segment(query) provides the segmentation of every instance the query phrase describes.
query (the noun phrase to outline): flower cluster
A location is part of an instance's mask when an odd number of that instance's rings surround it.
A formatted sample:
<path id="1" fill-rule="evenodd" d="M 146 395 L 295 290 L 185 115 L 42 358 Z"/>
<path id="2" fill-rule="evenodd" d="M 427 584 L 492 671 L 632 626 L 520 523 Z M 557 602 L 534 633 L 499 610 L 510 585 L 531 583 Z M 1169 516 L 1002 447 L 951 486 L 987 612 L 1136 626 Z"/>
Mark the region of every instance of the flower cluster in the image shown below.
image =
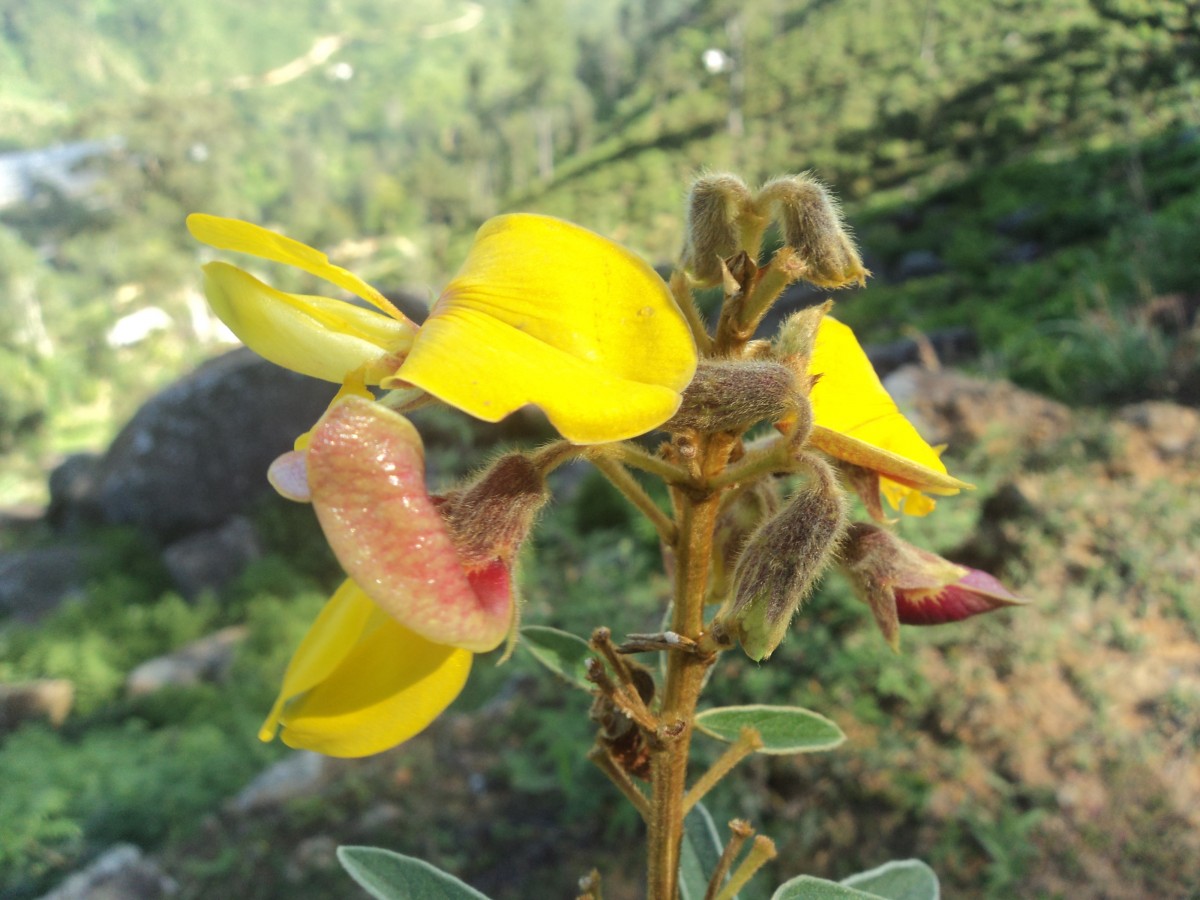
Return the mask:
<path id="1" fill-rule="evenodd" d="M 546 498 L 546 454 L 515 452 L 502 457 L 472 481 L 436 497 L 425 486 L 422 440 L 403 412 L 425 402 L 439 401 L 485 421 L 496 421 L 528 404 L 541 409 L 573 453 L 603 457 L 606 447 L 661 427 L 675 439 L 662 461 L 692 492 L 721 492 L 711 472 L 688 473 L 677 448 L 720 435 L 731 452 L 759 421 L 776 426 L 774 441 L 763 453 L 768 472 L 809 471 L 814 477 L 787 504 L 767 503 L 730 535 L 718 555 L 734 573 L 718 619 L 755 659 L 770 655 L 820 571 L 836 556 L 848 526 L 839 477 L 860 494 L 873 518 L 883 521 L 881 497 L 902 514 L 925 515 L 934 505 L 930 495 L 949 495 L 969 486 L 953 477 L 888 396 L 850 329 L 828 315 L 829 304 L 793 315 L 768 347 L 748 339 L 774 285 L 803 277 L 828 288 L 864 279 L 866 274 L 828 196 L 809 179 L 777 180 L 753 195 L 731 176 L 718 176 L 693 190 L 689 241 L 681 270 L 668 286 L 643 259 L 597 235 L 556 218 L 508 215 L 484 223 L 458 275 L 446 286 L 420 328 L 401 314 L 381 293 L 305 244 L 248 223 L 198 213 L 187 220 L 192 236 L 213 247 L 299 268 L 366 303 L 281 292 L 234 265 L 215 261 L 204 266 L 206 292 L 216 313 L 250 347 L 274 363 L 342 386 L 324 416 L 273 465 L 268 475 L 280 494 L 310 504 L 347 576 L 297 648 L 260 736 L 334 755 L 359 757 L 395 746 L 425 728 L 461 692 L 475 654 L 493 650 L 516 634 L 514 567 L 518 551 Z M 982 610 L 946 597 L 945 585 L 970 581 L 963 569 L 942 570 L 929 581 L 925 562 L 852 526 L 846 565 L 894 643 L 894 622 L 945 621 Z M 723 317 L 715 346 L 690 302 L 690 286 L 724 279 L 727 296 L 743 297 L 739 315 Z M 772 214 L 782 221 L 788 242 L 775 269 L 759 271 L 748 255 Z M 992 607 L 1017 600 L 986 585 Z"/>

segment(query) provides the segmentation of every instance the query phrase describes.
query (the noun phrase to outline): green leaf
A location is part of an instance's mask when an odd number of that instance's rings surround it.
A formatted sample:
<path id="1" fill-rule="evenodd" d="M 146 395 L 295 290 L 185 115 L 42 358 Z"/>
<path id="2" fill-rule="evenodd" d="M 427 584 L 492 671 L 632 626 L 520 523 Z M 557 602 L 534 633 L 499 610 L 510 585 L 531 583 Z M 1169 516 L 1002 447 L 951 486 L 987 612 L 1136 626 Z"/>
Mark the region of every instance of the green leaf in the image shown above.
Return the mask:
<path id="1" fill-rule="evenodd" d="M 772 896 L 771 900 L 880 900 L 879 895 L 863 891 L 840 884 L 811 876 L 804 875 L 792 879 L 780 886 Z"/>
<path id="2" fill-rule="evenodd" d="M 929 866 L 918 859 L 892 861 L 871 870 L 853 875 L 843 880 L 841 884 L 872 893 L 888 900 L 940 900 L 940 888 L 936 874 Z"/>
<path id="3" fill-rule="evenodd" d="M 685 819 L 680 861 L 680 900 L 703 900 L 712 874 L 722 854 L 723 846 L 713 819 L 703 804 L 697 803 Z"/>
<path id="4" fill-rule="evenodd" d="M 725 741 L 735 741 L 744 727 L 753 727 L 759 731 L 764 745 L 759 752 L 770 754 L 789 754 L 830 750 L 845 741 L 845 735 L 837 725 L 826 717 L 802 708 L 759 705 L 713 708 L 698 714 L 695 721 L 696 727 L 707 734 Z"/>
<path id="5" fill-rule="evenodd" d="M 337 849 L 338 860 L 346 870 L 366 891 L 379 900 L 489 900 L 486 896 L 427 862 L 379 848 L 360 846 L 342 846 Z"/>
<path id="6" fill-rule="evenodd" d="M 597 655 L 585 640 L 571 633 L 544 626 L 528 626 L 521 629 L 522 644 L 540 663 L 572 684 L 590 692 L 594 686 L 587 678 L 586 660 Z"/>

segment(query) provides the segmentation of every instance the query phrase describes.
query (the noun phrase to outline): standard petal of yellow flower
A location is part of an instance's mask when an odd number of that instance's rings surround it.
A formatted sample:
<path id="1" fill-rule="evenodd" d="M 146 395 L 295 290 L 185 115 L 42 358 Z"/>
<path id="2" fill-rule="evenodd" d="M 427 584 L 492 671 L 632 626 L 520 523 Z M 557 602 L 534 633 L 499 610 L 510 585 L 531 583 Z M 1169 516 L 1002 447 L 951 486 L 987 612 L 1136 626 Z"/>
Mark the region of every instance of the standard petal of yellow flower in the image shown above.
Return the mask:
<path id="1" fill-rule="evenodd" d="M 971 486 L 948 475 L 936 451 L 924 441 L 888 395 L 851 329 L 827 315 L 820 324 L 808 372 L 819 377 L 811 392 L 815 426 L 809 442 L 830 455 L 881 474 L 881 490 L 893 507 L 912 515 L 925 515 L 935 503 L 920 492 L 949 495 Z"/>
<path id="2" fill-rule="evenodd" d="M 327 604 L 303 640 L 288 669 L 278 700 L 259 736 L 269 741 L 280 727 L 285 744 L 339 757 L 358 757 L 380 752 L 407 740 L 428 726 L 460 693 L 470 671 L 472 653 L 431 642 L 401 626 L 376 607 L 352 581 L 346 581 Z"/>
<path id="3" fill-rule="evenodd" d="M 298 241 L 248 222 L 198 213 L 187 216 L 186 225 L 194 238 L 215 248 L 239 252 L 296 267 L 331 283 L 367 301 L 392 318 L 402 321 L 408 321 L 380 292 L 347 270 L 330 263 L 326 255 Z"/>
<path id="4" fill-rule="evenodd" d="M 558 219 L 531 215 L 510 215 L 491 220 L 482 227 L 462 269 L 438 300 L 396 379 L 414 385 L 478 418 L 494 422 L 528 403 L 540 407 L 563 436 L 579 444 L 619 440 L 648 431 L 672 416 L 696 368 L 696 351 L 691 332 L 663 281 L 647 263 L 623 248 L 591 232 Z"/>
<path id="5" fill-rule="evenodd" d="M 398 320 L 351 304 L 322 297 L 289 294 L 273 288 L 234 266 L 217 262 L 204 265 L 206 295 L 215 313 L 247 346 L 270 361 L 297 372 L 341 384 L 349 373 L 364 366 L 366 382 L 374 384 L 393 373 L 410 348 L 416 327 L 407 320 Z"/>

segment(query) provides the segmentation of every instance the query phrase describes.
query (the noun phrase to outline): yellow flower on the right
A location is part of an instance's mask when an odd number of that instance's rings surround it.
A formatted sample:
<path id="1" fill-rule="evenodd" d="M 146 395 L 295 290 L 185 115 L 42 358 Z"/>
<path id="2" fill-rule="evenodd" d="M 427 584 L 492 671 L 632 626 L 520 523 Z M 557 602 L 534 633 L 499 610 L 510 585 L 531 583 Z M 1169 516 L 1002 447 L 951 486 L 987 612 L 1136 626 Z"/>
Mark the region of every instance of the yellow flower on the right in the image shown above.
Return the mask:
<path id="1" fill-rule="evenodd" d="M 908 515 L 925 516 L 935 507 L 935 500 L 926 494 L 951 495 L 973 486 L 949 475 L 936 450 L 927 443 L 899 411 L 850 328 L 827 315 L 821 320 L 809 364 L 808 373 L 817 378 L 810 394 L 815 423 L 808 443 L 831 456 L 878 476 L 878 489 L 894 509 Z"/>

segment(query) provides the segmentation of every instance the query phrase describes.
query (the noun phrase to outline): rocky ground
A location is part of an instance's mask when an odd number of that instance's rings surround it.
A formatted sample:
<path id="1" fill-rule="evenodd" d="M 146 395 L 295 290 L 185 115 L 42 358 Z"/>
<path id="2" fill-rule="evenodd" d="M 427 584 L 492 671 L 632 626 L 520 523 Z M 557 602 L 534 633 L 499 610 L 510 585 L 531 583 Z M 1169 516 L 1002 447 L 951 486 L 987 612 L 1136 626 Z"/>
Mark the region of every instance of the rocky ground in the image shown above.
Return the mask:
<path id="1" fill-rule="evenodd" d="M 786 651 L 760 670 L 729 661 L 731 682 L 763 678 L 838 721 L 851 740 L 835 753 L 793 760 L 755 759 L 712 803 L 719 818 L 747 814 L 780 843 L 779 877 L 802 871 L 840 877 L 896 857 L 921 856 L 939 871 L 948 897 L 1188 898 L 1200 883 L 1200 601 L 1200 415 L 1192 408 L 1148 401 L 1107 413 L 1075 411 L 1001 383 L 909 366 L 889 376 L 889 387 L 932 442 L 950 444 L 956 468 L 980 484 L 945 524 L 917 526 L 948 556 L 994 571 L 1034 605 L 945 628 L 904 631 L 904 657 L 894 658 L 842 594 L 818 595 Z M 528 884 L 540 885 L 538 896 L 571 896 L 574 880 L 599 864 L 608 900 L 639 897 L 639 827 L 602 781 L 567 750 L 560 760 L 521 762 L 546 744 L 536 713 L 564 704 L 555 686 L 519 665 L 476 710 L 447 715 L 425 734 L 388 755 L 357 763 L 330 763 L 300 755 L 214 812 L 190 838 L 141 854 L 117 847 L 112 858 L 136 865 L 123 897 L 215 897 L 235 883 L 244 897 L 345 896 L 346 884 L 332 856 L 338 843 L 374 843 L 421 856 L 451 869 L 497 900 L 530 896 Z M 845 651 L 847 662 L 835 672 L 823 659 L 825 640 Z M 99 876 L 116 884 L 112 861 Z M 566 709 L 582 718 L 586 702 Z M 535 590 L 529 614 L 540 613 Z"/>

